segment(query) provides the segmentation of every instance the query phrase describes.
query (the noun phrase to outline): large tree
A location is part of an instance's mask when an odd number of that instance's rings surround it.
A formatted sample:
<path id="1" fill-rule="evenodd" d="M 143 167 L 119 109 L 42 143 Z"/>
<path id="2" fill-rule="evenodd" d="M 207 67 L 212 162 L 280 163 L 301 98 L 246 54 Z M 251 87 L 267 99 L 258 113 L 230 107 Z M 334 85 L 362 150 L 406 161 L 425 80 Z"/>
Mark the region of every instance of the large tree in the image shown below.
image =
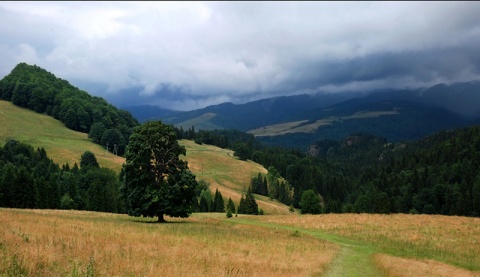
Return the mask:
<path id="1" fill-rule="evenodd" d="M 135 216 L 158 217 L 158 222 L 164 222 L 164 215 L 176 217 L 187 217 L 191 214 L 193 202 L 195 198 L 195 190 L 196 184 L 195 177 L 190 171 L 186 162 L 178 157 L 186 154 L 185 148 L 178 143 L 174 129 L 170 126 L 158 121 L 151 121 L 134 128 L 126 153 L 126 162 L 124 166 L 124 184 L 123 193 L 126 200 L 127 211 L 129 215 Z"/>

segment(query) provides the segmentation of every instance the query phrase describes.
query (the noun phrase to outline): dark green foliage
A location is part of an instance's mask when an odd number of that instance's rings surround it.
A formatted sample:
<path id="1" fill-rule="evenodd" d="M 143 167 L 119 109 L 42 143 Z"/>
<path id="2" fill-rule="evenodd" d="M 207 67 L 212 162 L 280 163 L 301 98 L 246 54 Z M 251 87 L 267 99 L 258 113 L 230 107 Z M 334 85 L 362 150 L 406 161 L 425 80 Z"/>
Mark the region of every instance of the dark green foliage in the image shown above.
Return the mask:
<path id="1" fill-rule="evenodd" d="M 82 168 L 89 167 L 99 167 L 99 165 L 95 156 L 92 152 L 88 151 L 85 151 L 83 155 L 82 153 L 80 164 L 81 169 Z"/>
<path id="2" fill-rule="evenodd" d="M 211 194 L 211 192 L 208 188 L 204 188 L 200 193 L 199 198 L 200 196 L 199 211 L 202 212 L 211 212 L 215 211 L 215 208 L 213 204 L 213 200 Z"/>
<path id="3" fill-rule="evenodd" d="M 268 195 L 268 190 L 267 181 L 265 177 L 264 179 L 260 173 L 259 172 L 257 177 L 253 177 L 251 182 L 252 192 L 258 194 L 266 196 Z"/>
<path id="4" fill-rule="evenodd" d="M 109 149 L 108 150 L 117 155 L 122 155 L 124 154 L 126 145 L 125 146 L 125 141 L 124 137 L 120 131 L 116 129 L 109 129 L 103 133 L 101 140 L 101 144 L 105 147 Z"/>
<path id="5" fill-rule="evenodd" d="M 219 213 L 225 212 L 225 207 L 223 198 L 220 192 L 216 188 L 213 205 L 214 205 L 215 212 L 221 212 Z"/>
<path id="6" fill-rule="evenodd" d="M 302 214 L 320 214 L 322 210 L 321 207 L 320 197 L 314 191 L 310 189 L 303 192 L 302 195 L 300 203 L 301 211 Z"/>
<path id="7" fill-rule="evenodd" d="M 209 212 L 209 206 L 208 202 L 209 203 L 207 199 L 205 198 L 207 197 L 200 197 L 199 209 L 197 210 L 200 212 Z"/>
<path id="8" fill-rule="evenodd" d="M 87 210 L 100 211 L 104 212 L 122 210 L 122 205 L 119 199 L 119 185 L 118 178 L 112 170 L 105 168 L 95 168 L 93 167 L 88 169 L 85 173 L 81 175 L 78 181 L 83 194 L 82 198 L 88 200 L 81 204 L 83 204 Z"/>
<path id="9" fill-rule="evenodd" d="M 189 170 L 186 162 L 179 159 L 179 155 L 185 155 L 185 148 L 179 145 L 173 128 L 158 121 L 151 121 L 134 128 L 126 153 L 126 163 L 124 164 L 125 178 L 124 186 L 122 190 L 125 197 L 128 215 L 137 216 L 159 217 L 159 221 L 163 221 L 164 214 L 175 217 L 188 217 L 192 211 L 192 202 L 194 201 L 196 184 L 195 177 Z"/>
<path id="10" fill-rule="evenodd" d="M 249 159 L 251 155 L 250 150 L 250 148 L 244 143 L 238 143 L 233 146 L 234 154 L 236 156 L 241 160 L 245 160 Z"/>
<path id="11" fill-rule="evenodd" d="M 89 134 L 89 138 L 90 138 L 95 142 L 101 144 L 101 140 L 103 135 L 106 131 L 106 129 L 105 125 L 101 122 L 97 122 L 92 124 Z"/>
<path id="12" fill-rule="evenodd" d="M 257 215 L 259 214 L 258 205 L 255 200 L 254 196 L 252 193 L 251 188 L 248 188 L 246 195 L 242 195 L 238 209 L 238 213 L 241 214 L 250 214 Z"/>
<path id="13" fill-rule="evenodd" d="M 97 124 L 93 132 L 90 136 L 94 142 L 100 143 L 104 131 L 111 129 L 116 129 L 121 135 L 123 139 L 118 139 L 118 144 L 120 148 L 119 155 L 123 154 L 124 148 L 128 142 L 128 138 L 131 133 L 132 128 L 140 124 L 129 112 L 121 110 L 106 102 L 103 98 L 91 96 L 86 92 L 75 87 L 66 81 L 55 77 L 53 74 L 37 66 L 28 65 L 24 63 L 19 63 L 11 72 L 0 81 L 0 99 L 11 101 L 16 105 L 30 109 L 40 113 L 45 113 L 63 122 L 69 128 L 78 131 L 87 133 L 90 132 L 93 125 Z M 123 144 L 119 142 L 123 140 Z"/>
<path id="14" fill-rule="evenodd" d="M 236 208 L 234 203 L 232 199 L 230 197 L 227 203 L 226 209 L 232 213 L 235 213 L 236 212 Z"/>
<path id="15" fill-rule="evenodd" d="M 204 191 L 209 191 L 209 183 L 203 180 L 199 180 L 197 183 L 197 185 L 195 191 L 197 197 L 200 197 L 203 190 Z"/>
<path id="16" fill-rule="evenodd" d="M 245 198 L 244 194 L 242 194 L 239 204 L 237 211 L 238 214 L 246 214 L 246 209 Z"/>
<path id="17" fill-rule="evenodd" d="M 94 156 L 86 151 L 81 158 L 82 169 L 78 170 L 76 163 L 72 170 L 68 165 L 64 165 L 61 169 L 48 158 L 44 149 L 35 150 L 30 146 L 10 139 L 0 150 L 0 206 L 4 207 L 23 208 L 74 209 L 89 210 L 120 213 L 125 211 L 119 196 L 119 181 L 115 173 L 111 170 L 99 167 Z"/>

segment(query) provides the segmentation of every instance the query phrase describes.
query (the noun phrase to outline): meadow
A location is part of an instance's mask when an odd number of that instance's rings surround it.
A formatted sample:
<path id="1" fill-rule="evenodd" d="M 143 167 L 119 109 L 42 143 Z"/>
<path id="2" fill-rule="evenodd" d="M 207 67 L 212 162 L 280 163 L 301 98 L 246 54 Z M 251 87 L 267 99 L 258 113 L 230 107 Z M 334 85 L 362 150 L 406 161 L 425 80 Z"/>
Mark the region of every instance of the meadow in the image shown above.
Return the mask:
<path id="1" fill-rule="evenodd" d="M 45 114 L 40 114 L 30 110 L 16 106 L 9 102 L 0 100 L 0 121 L 1 125 L 0 132 L 0 145 L 9 139 L 15 139 L 31 145 L 35 148 L 44 148 L 48 156 L 57 164 L 62 165 L 67 163 L 72 167 L 75 163 L 80 164 L 80 157 L 87 150 L 94 153 L 100 165 L 119 172 L 124 161 L 124 158 L 116 156 L 107 151 L 101 146 L 92 142 L 85 133 L 77 132 L 66 128 L 63 123 Z"/>
<path id="2" fill-rule="evenodd" d="M 42 147 L 46 150 L 48 157 L 60 165 L 68 163 L 71 167 L 75 163 L 79 164 L 81 155 L 87 150 L 95 154 L 100 166 L 109 168 L 118 173 L 126 160 L 107 151 L 101 146 L 92 142 L 85 133 L 76 132 L 66 128 L 63 123 L 47 115 L 36 113 L 30 110 L 18 107 L 9 102 L 0 100 L 0 146 L 9 139 L 15 139 L 31 145 L 35 148 Z M 192 172 L 197 176 L 197 180 L 204 180 L 210 183 L 210 187 L 213 193 L 217 187 L 226 201 L 230 197 L 238 205 L 242 194 L 250 184 L 251 178 L 259 173 L 266 174 L 267 170 L 259 164 L 249 161 L 242 161 L 233 156 L 233 151 L 207 145 L 200 145 L 188 140 L 179 140 L 180 144 L 186 147 L 187 155 L 180 157 L 187 161 Z M 266 197 L 258 196 L 257 202 L 260 208 L 267 214 L 290 214 L 288 207 L 277 201 L 273 201 Z"/>
<path id="3" fill-rule="evenodd" d="M 125 215 L 80 211 L 0 209 L 0 276 L 260 276 L 480 276 L 480 218 L 472 218 L 451 216 L 394 214 L 390 215 L 360 214 L 299 215 L 289 211 L 287 206 L 266 197 L 255 195 L 258 204 L 266 216 L 240 216 L 227 219 L 224 214 L 197 213 L 186 219 L 167 218 L 168 224 L 157 224 L 155 219 L 129 217 Z M 81 154 L 88 150 L 95 154 L 101 166 L 119 172 L 124 159 L 116 156 L 90 141 L 87 135 L 67 129 L 62 123 L 50 117 L 17 107 L 8 102 L 0 101 L 0 144 L 11 138 L 39 147 L 44 147 L 49 157 L 59 164 L 79 162 Z M 234 157 L 232 151 L 212 146 L 195 144 L 191 141 L 181 140 L 188 154 L 181 158 L 187 160 L 190 168 L 197 178 L 208 182 L 212 191 L 219 189 L 225 199 L 231 198 L 237 203 L 249 184 L 251 178 L 259 173 L 266 174 L 266 168 L 250 161 L 241 161 Z M 374 116 L 369 114 L 356 116 Z"/>
<path id="4" fill-rule="evenodd" d="M 194 276 L 310 276 L 321 275 L 333 259 L 339 247 L 332 243 L 305 236 L 297 236 L 288 231 L 236 224 L 233 220 L 224 220 L 225 214 L 196 214 L 187 219 L 166 219 L 171 222 L 167 224 L 158 224 L 147 218 L 132 218 L 125 215 L 72 211 L 0 209 L 0 276 Z"/>
<path id="5" fill-rule="evenodd" d="M 224 214 L 194 214 L 187 219 L 167 218 L 169 223 L 161 224 L 155 223 L 155 219 L 129 217 L 125 215 L 77 211 L 0 209 L 0 276 L 214 276 L 480 276 L 479 218 L 415 215 L 377 215 L 357 214 L 240 216 L 227 219 Z"/>
<path id="6" fill-rule="evenodd" d="M 393 115 L 398 114 L 398 110 L 387 110 L 385 111 L 367 111 L 357 112 L 353 115 L 340 117 L 326 117 L 307 124 L 308 120 L 304 120 L 279 124 L 271 125 L 262 127 L 252 130 L 247 132 L 256 136 L 274 136 L 287 134 L 292 133 L 310 133 L 315 132 L 318 128 L 346 120 L 354 119 L 358 119 L 373 118 L 386 115 Z"/>

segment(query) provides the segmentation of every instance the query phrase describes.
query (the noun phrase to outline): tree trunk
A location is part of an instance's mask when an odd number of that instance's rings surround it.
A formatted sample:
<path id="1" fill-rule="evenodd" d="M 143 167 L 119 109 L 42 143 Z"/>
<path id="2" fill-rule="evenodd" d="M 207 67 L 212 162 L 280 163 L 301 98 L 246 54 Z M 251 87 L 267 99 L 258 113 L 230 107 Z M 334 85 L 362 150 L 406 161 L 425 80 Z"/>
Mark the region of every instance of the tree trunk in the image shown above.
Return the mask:
<path id="1" fill-rule="evenodd" d="M 158 223 L 165 223 L 166 222 L 164 218 L 164 215 L 162 214 L 158 216 Z"/>

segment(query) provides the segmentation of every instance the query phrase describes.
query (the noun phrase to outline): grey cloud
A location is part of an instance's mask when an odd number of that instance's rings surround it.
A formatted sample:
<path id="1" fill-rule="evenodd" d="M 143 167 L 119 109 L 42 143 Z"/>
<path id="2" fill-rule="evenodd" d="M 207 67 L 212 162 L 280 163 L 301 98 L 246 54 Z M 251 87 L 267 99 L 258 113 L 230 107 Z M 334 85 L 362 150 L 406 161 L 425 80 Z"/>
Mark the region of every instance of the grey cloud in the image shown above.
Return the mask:
<path id="1" fill-rule="evenodd" d="M 4 62 L 0 66 L 0 74 L 8 74 L 15 64 L 23 61 L 36 64 L 65 79 L 87 84 L 90 92 L 118 103 L 147 103 L 180 108 L 198 108 L 223 101 L 241 102 L 274 96 L 317 91 L 324 89 L 334 90 L 396 86 L 420 86 L 438 81 L 449 82 L 479 78 L 480 21 L 480 3 L 476 2 L 198 2 L 181 3 L 167 2 L 76 2 L 72 4 L 65 2 L 0 2 L 0 16 L 5 24 L 0 25 L 0 59 Z"/>

